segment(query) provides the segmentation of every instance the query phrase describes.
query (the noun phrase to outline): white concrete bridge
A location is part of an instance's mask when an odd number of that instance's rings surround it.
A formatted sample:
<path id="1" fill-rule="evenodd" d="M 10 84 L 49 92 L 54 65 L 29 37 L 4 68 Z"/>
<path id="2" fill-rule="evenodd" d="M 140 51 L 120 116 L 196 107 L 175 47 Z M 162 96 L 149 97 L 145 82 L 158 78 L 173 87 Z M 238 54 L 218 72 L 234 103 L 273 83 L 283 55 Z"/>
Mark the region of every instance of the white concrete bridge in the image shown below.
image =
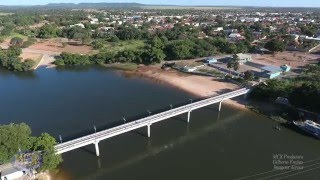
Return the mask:
<path id="1" fill-rule="evenodd" d="M 192 111 L 212 104 L 219 103 L 219 111 L 221 110 L 221 106 L 223 101 L 229 99 L 243 95 L 247 94 L 251 90 L 247 88 L 243 88 L 238 90 L 202 100 L 182 106 L 156 114 L 121 125 L 111 128 L 104 130 L 88 135 L 65 142 L 59 144 L 55 146 L 56 152 L 57 154 L 61 154 L 90 144 L 94 144 L 96 151 L 96 155 L 99 156 L 99 148 L 98 143 L 103 140 L 106 139 L 146 126 L 148 129 L 148 138 L 151 134 L 151 128 L 150 130 L 151 125 L 155 123 L 184 113 L 188 113 L 187 123 L 189 123 L 190 119 L 190 115 Z"/>

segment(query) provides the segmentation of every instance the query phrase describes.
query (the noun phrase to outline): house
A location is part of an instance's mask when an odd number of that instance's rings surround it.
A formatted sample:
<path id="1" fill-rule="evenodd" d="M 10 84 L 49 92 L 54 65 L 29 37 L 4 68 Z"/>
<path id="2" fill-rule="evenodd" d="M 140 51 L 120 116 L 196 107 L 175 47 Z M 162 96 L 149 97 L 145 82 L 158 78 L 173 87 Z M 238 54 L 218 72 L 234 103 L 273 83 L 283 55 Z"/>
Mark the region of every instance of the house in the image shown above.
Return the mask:
<path id="1" fill-rule="evenodd" d="M 103 27 L 99 28 L 101 31 L 105 31 L 114 30 L 114 27 Z"/>
<path id="2" fill-rule="evenodd" d="M 208 57 L 204 59 L 205 63 L 210 64 L 212 64 L 217 63 L 217 59 L 216 59 L 212 57 Z"/>
<path id="3" fill-rule="evenodd" d="M 286 64 L 279 67 L 281 68 L 283 72 L 287 72 L 290 71 L 291 67 L 288 65 Z"/>
<path id="4" fill-rule="evenodd" d="M 12 167 L 13 168 L 9 168 L 1 171 L 0 174 L 0 180 L 11 180 L 20 178 L 25 174 L 24 172 Z"/>
<path id="5" fill-rule="evenodd" d="M 184 66 L 182 69 L 183 71 L 188 72 L 193 72 L 197 70 L 197 68 L 195 67 L 190 67 Z"/>
<path id="6" fill-rule="evenodd" d="M 261 47 L 256 47 L 254 51 L 255 53 L 262 54 L 271 54 L 273 53 L 269 50 L 265 48 Z"/>
<path id="7" fill-rule="evenodd" d="M 213 31 L 216 32 L 223 31 L 224 30 L 223 27 L 216 27 L 216 29 L 215 27 Z"/>
<path id="8" fill-rule="evenodd" d="M 98 24 L 99 22 L 98 18 L 92 18 L 90 22 L 90 24 Z"/>
<path id="9" fill-rule="evenodd" d="M 238 33 L 231 33 L 229 36 L 229 38 L 235 39 L 243 37 Z"/>
<path id="10" fill-rule="evenodd" d="M 239 63 L 242 64 L 246 63 L 247 62 L 252 61 L 252 59 L 251 55 L 247 54 L 239 53 L 235 55 L 239 58 Z"/>
<path id="11" fill-rule="evenodd" d="M 70 25 L 71 28 L 77 26 L 83 28 L 85 28 L 84 24 L 80 23 L 78 24 Z"/>
<path id="12" fill-rule="evenodd" d="M 263 71 L 263 76 L 270 79 L 273 79 L 279 76 L 280 76 L 283 71 L 280 67 L 274 66 L 265 66 L 261 68 Z"/>
<path id="13" fill-rule="evenodd" d="M 182 66 L 182 71 L 189 72 L 193 72 L 197 70 L 199 68 L 204 67 L 204 65 L 201 65 L 193 67 L 188 67 L 187 65 L 183 67 Z"/>

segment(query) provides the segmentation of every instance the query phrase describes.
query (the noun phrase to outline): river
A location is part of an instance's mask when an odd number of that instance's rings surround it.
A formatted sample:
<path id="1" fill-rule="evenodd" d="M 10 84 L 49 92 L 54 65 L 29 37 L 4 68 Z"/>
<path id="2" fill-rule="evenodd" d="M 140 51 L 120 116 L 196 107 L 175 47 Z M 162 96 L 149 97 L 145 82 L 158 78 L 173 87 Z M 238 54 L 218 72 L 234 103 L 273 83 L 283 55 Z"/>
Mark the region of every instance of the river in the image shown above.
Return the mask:
<path id="1" fill-rule="evenodd" d="M 142 128 L 136 131 L 128 133 L 100 142 L 100 157 L 95 156 L 94 146 L 92 145 L 63 154 L 64 161 L 59 168 L 59 173 L 52 179 L 110 179 L 115 180 L 134 179 L 144 180 L 211 179 L 274 179 L 278 178 L 293 179 L 319 179 L 320 171 L 320 144 L 318 140 L 290 128 L 282 127 L 281 131 L 275 130 L 276 123 L 264 117 L 245 110 L 223 105 L 220 114 L 217 110 L 217 104 L 191 112 L 191 123 L 186 124 L 186 114 L 151 125 L 151 138 L 146 137 L 146 128 Z M 148 111 L 153 112 L 157 109 L 188 101 L 192 96 L 175 88 L 134 75 L 127 75 L 117 71 L 95 66 L 66 69 L 49 69 L 41 68 L 32 73 L 19 73 L 0 70 L 0 124 L 25 122 L 32 127 L 33 134 L 38 135 L 42 132 L 47 132 L 58 138 L 60 134 L 63 141 L 79 135 L 94 131 L 94 126 L 99 129 L 110 124 L 122 121 L 122 116 L 128 119 L 136 115 L 147 115 Z M 303 164 L 294 166 L 303 170 L 273 170 L 275 163 L 286 162 L 292 155 L 299 157 Z M 279 159 L 282 154 L 287 158 Z"/>

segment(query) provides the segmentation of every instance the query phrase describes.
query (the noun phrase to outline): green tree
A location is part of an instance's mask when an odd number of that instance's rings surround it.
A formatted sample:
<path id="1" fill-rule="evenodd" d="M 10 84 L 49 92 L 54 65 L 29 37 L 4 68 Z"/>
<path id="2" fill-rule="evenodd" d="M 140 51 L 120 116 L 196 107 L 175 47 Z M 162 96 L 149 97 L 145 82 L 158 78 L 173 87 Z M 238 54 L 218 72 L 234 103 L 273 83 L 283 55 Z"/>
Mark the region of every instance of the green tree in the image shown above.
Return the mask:
<path id="1" fill-rule="evenodd" d="M 169 60 L 180 59 L 185 59 L 192 58 L 191 50 L 193 49 L 194 45 L 194 44 L 192 41 L 188 40 L 175 40 L 168 43 L 165 49 L 166 53 L 167 56 Z"/>
<path id="2" fill-rule="evenodd" d="M 247 81 L 252 81 L 254 78 L 254 73 L 252 71 L 248 70 L 249 71 L 245 71 L 244 74 L 244 79 Z"/>
<path id="3" fill-rule="evenodd" d="M 38 33 L 37 36 L 39 38 L 45 39 L 54 37 L 58 36 L 59 32 L 59 28 L 58 30 L 57 26 L 49 24 L 47 24 L 45 25 L 40 28 Z"/>
<path id="4" fill-rule="evenodd" d="M 62 161 L 62 159 L 61 155 L 57 155 L 56 156 L 54 147 L 57 143 L 55 139 L 47 133 L 43 133 L 38 137 L 36 138 L 33 145 L 32 146 L 32 150 L 35 151 L 41 151 L 42 157 L 42 161 L 43 161 L 41 165 L 40 170 L 52 170 L 56 168 Z"/>
<path id="5" fill-rule="evenodd" d="M 13 124 L 12 122 L 12 124 L 0 126 L 0 164 L 2 164 L 8 162 L 19 150 L 26 150 L 29 145 L 29 137 L 31 134 L 31 129 L 27 125 L 23 123 L 19 124 Z"/>
<path id="6" fill-rule="evenodd" d="M 227 68 L 231 69 L 232 67 L 236 72 L 240 67 L 240 61 L 239 63 L 240 59 L 236 54 L 232 56 L 234 57 L 233 58 L 229 60 L 227 64 Z"/>
<path id="7" fill-rule="evenodd" d="M 320 88 L 313 84 L 305 82 L 305 83 L 302 84 L 302 86 L 296 88 L 290 93 L 289 98 L 290 103 L 298 107 L 307 108 L 305 109 L 311 110 L 317 112 L 319 112 L 320 108 Z"/>
<path id="8" fill-rule="evenodd" d="M 19 37 L 14 37 L 10 40 L 10 44 L 13 46 L 21 46 L 23 43 L 23 39 Z"/>
<path id="9" fill-rule="evenodd" d="M 35 64 L 35 62 L 34 61 L 30 59 L 26 59 L 25 61 L 21 63 L 22 65 L 21 69 L 22 67 L 22 71 L 27 71 L 32 69 L 32 68 Z"/>
<path id="10" fill-rule="evenodd" d="M 16 57 L 20 56 L 21 52 L 22 54 L 22 49 L 20 47 L 16 46 L 10 46 L 7 51 L 7 56 L 10 57 Z"/>
<path id="11" fill-rule="evenodd" d="M 91 43 L 93 48 L 95 49 L 99 49 L 103 47 L 104 47 L 105 41 L 101 39 L 96 39 L 98 40 L 95 40 Z"/>
<path id="12" fill-rule="evenodd" d="M 147 58 L 146 56 L 147 60 L 146 59 L 145 63 L 150 64 L 155 63 L 159 63 L 166 58 L 166 56 L 163 50 L 159 48 L 153 47 L 152 47 L 147 50 Z"/>
<path id="13" fill-rule="evenodd" d="M 285 50 L 286 44 L 281 40 L 276 39 L 272 39 L 272 40 L 268 42 L 265 44 L 265 48 L 273 52 L 281 52 Z"/>

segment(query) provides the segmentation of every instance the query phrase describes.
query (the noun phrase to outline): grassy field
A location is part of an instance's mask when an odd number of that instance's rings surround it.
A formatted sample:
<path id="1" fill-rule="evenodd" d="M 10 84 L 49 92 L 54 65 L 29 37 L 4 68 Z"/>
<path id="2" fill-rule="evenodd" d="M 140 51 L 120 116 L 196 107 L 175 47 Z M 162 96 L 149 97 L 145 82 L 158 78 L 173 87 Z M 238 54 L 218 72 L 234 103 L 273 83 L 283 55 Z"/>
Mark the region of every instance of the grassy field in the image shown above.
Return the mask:
<path id="1" fill-rule="evenodd" d="M 23 39 L 23 40 L 27 40 L 28 38 L 28 37 L 18 33 L 11 33 L 10 35 L 6 36 L 0 36 L 0 39 L 5 40 L 9 40 L 14 37 L 19 37 Z"/>
<path id="2" fill-rule="evenodd" d="M 43 56 L 42 54 L 41 56 L 40 56 L 36 58 L 31 59 L 35 62 L 35 63 L 33 67 L 32 68 L 33 70 L 36 66 L 37 68 L 37 66 L 40 62 Z"/>
<path id="3" fill-rule="evenodd" d="M 113 63 L 111 64 L 104 64 L 103 66 L 108 68 L 119 69 L 117 70 L 131 71 L 136 70 L 138 67 L 138 65 L 133 63 Z"/>
<path id="4" fill-rule="evenodd" d="M 8 36 L 6 37 L 9 38 L 18 37 L 23 39 L 26 40 L 27 40 L 28 37 L 24 35 L 17 33 L 14 32 L 12 33 Z"/>
<path id="5" fill-rule="evenodd" d="M 224 75 L 222 73 L 213 69 L 205 68 L 200 68 L 202 69 L 198 69 L 198 71 L 210 74 L 215 75 Z"/>
<path id="6" fill-rule="evenodd" d="M 116 43 L 108 43 L 105 47 L 108 51 L 117 52 L 122 51 L 126 49 L 134 50 L 140 48 L 141 48 L 146 44 L 143 41 L 139 40 L 131 40 L 129 41 L 123 41 Z"/>

